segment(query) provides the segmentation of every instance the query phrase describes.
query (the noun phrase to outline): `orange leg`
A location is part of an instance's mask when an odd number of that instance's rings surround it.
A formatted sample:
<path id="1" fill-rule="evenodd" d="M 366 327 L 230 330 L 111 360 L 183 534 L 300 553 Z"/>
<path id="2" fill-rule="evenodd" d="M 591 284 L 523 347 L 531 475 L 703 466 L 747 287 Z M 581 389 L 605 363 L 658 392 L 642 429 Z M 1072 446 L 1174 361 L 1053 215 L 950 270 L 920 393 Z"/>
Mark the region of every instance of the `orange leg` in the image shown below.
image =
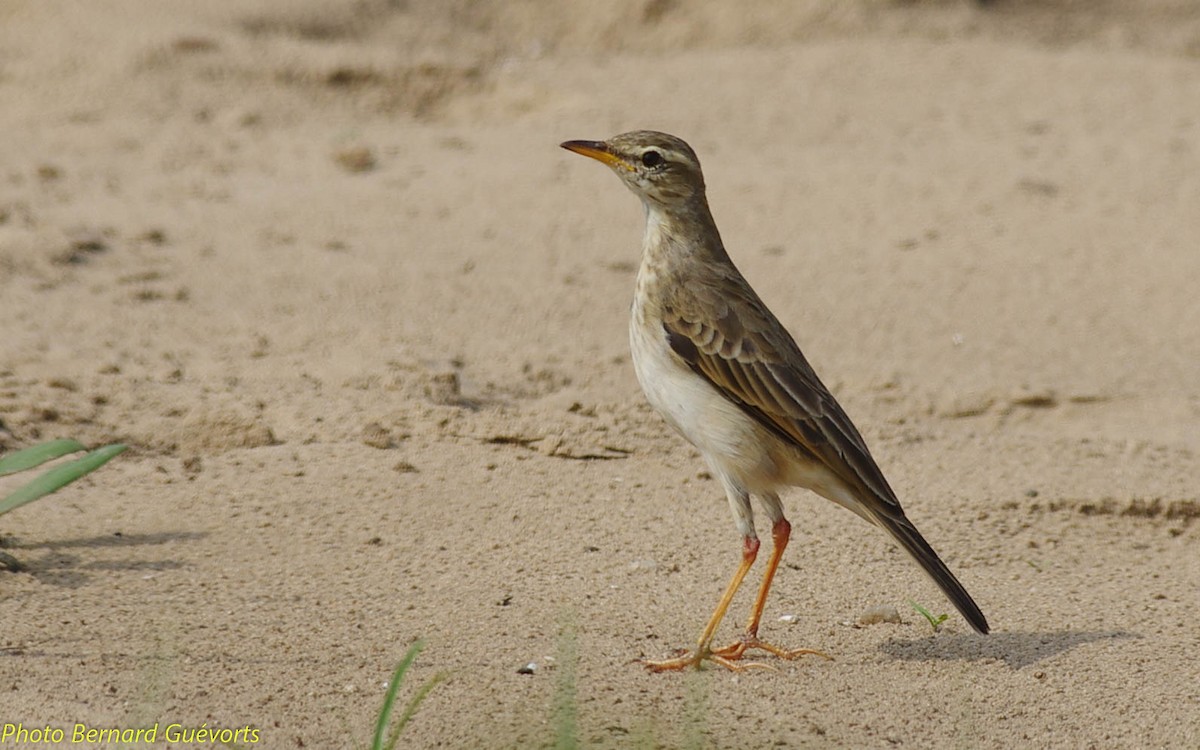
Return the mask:
<path id="1" fill-rule="evenodd" d="M 744 548 L 740 565 L 726 588 L 700 638 L 696 650 L 671 659 L 644 662 L 648 669 L 655 672 L 681 670 L 691 667 L 699 668 L 703 660 L 712 660 L 732 670 L 741 670 L 752 666 L 765 667 L 765 665 L 749 663 L 744 665 L 739 665 L 723 655 L 714 653 L 710 647 L 714 636 L 733 598 L 756 558 L 760 543 L 757 538 L 746 536 L 744 540 Z"/>
<path id="2" fill-rule="evenodd" d="M 788 650 L 760 640 L 758 634 L 762 615 L 772 582 L 785 549 L 789 541 L 791 528 L 790 523 L 782 517 L 772 527 L 773 548 L 748 621 L 745 635 L 736 642 L 729 646 L 713 650 L 713 655 L 727 660 L 740 660 L 748 649 L 763 650 L 785 659 L 794 659 L 804 655 L 818 655 L 828 659 L 832 658 L 822 652 L 810 649 L 802 649 Z"/>

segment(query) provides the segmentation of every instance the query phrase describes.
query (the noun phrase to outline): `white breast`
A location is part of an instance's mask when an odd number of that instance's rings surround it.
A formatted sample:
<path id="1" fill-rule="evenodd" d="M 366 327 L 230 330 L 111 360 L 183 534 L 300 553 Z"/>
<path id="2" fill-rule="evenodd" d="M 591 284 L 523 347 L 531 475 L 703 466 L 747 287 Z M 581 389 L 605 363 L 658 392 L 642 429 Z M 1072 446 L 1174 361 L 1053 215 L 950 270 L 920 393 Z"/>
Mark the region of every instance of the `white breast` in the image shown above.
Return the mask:
<path id="1" fill-rule="evenodd" d="M 729 478 L 748 491 L 773 490 L 780 484 L 781 468 L 770 454 L 769 448 L 776 442 L 759 424 L 726 398 L 671 351 L 661 321 L 645 312 L 635 299 L 630 328 L 631 351 L 636 374 L 648 401 L 680 434 L 701 451 L 714 471 Z"/>

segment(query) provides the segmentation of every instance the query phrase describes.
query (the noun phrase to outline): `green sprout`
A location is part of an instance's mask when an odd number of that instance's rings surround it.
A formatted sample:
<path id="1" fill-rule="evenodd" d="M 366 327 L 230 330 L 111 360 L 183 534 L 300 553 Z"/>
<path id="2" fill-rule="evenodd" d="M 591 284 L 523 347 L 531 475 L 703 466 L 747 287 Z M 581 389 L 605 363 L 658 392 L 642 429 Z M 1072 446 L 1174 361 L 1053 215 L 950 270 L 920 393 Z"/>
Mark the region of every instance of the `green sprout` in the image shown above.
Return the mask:
<path id="1" fill-rule="evenodd" d="M 934 632 L 938 631 L 941 624 L 948 619 L 948 614 L 944 613 L 934 616 L 928 609 L 914 601 L 910 599 L 908 601 L 912 608 L 926 619 L 929 623 Z"/>

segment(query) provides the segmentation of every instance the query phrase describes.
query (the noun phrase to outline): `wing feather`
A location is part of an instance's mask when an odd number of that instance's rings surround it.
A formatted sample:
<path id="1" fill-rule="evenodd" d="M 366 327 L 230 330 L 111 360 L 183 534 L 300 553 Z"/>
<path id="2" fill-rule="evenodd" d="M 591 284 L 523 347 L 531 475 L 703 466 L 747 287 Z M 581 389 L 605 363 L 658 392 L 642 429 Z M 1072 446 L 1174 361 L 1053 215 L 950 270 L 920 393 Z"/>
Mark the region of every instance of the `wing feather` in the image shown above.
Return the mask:
<path id="1" fill-rule="evenodd" d="M 853 490 L 866 516 L 886 530 L 922 566 L 977 631 L 987 634 L 989 627 L 985 617 L 958 580 L 910 522 L 855 426 L 810 366 L 796 343 L 739 276 L 724 279 L 735 283 L 723 285 L 724 299 L 713 300 L 714 288 L 701 289 L 708 297 L 675 298 L 674 305 L 663 305 L 663 325 L 671 349 L 696 373 L 706 379 L 717 391 L 802 455 L 820 463 Z"/>
<path id="2" fill-rule="evenodd" d="M 746 300 L 740 305 L 735 302 L 726 304 L 723 316 L 705 321 L 700 315 L 688 315 L 686 310 L 666 310 L 664 328 L 673 351 L 726 397 L 786 442 L 815 459 L 862 495 L 861 500 L 886 517 L 904 518 L 900 504 L 868 450 L 863 438 L 817 376 L 793 340 L 757 300 Z"/>

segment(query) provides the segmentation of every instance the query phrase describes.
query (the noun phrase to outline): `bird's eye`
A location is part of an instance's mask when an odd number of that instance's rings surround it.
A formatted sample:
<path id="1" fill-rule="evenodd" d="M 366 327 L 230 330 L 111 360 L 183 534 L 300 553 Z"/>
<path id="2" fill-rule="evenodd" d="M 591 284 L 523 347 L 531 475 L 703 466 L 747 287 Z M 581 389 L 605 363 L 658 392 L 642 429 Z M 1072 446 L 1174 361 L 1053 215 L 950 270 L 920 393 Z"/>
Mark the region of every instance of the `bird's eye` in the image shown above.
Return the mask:
<path id="1" fill-rule="evenodd" d="M 642 157 L 642 162 L 644 166 L 651 168 L 658 166 L 664 162 L 662 155 L 658 151 L 650 150 L 644 153 Z"/>

